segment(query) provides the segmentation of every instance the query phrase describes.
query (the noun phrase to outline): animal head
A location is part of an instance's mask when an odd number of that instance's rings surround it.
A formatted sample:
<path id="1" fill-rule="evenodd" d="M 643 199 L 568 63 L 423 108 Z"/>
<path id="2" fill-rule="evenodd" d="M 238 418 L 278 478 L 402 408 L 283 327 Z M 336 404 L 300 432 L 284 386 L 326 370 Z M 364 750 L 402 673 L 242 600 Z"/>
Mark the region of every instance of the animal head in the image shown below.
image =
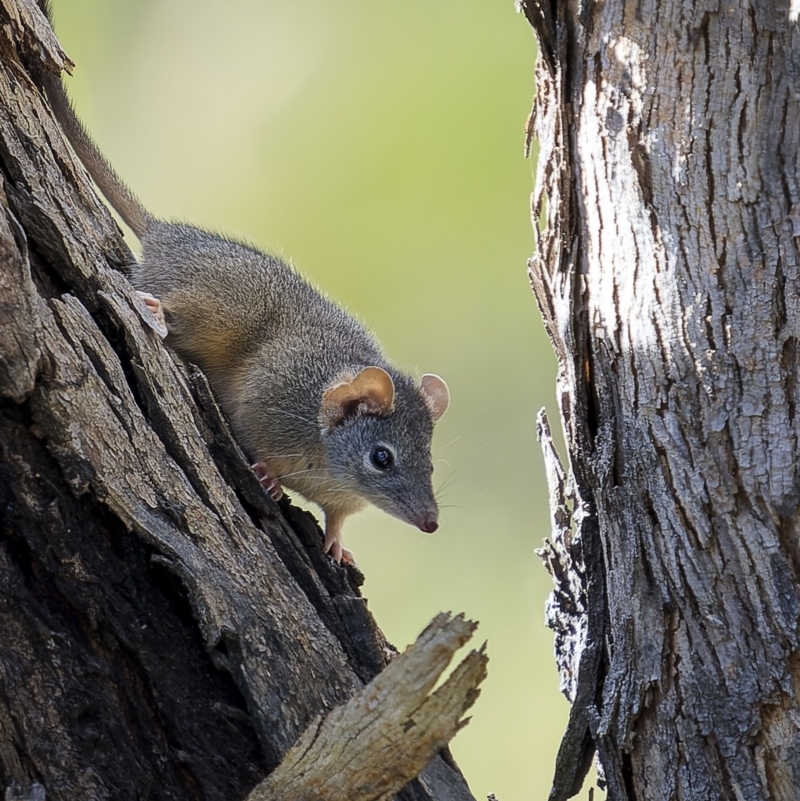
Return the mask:
<path id="1" fill-rule="evenodd" d="M 431 442 L 434 426 L 449 406 L 449 389 L 439 376 L 427 373 L 418 384 L 402 373 L 395 373 L 394 378 L 382 367 L 370 366 L 357 373 L 340 376 L 323 394 L 319 416 L 328 467 L 342 485 L 387 512 L 431 534 L 438 526 L 438 509 L 432 486 Z"/>

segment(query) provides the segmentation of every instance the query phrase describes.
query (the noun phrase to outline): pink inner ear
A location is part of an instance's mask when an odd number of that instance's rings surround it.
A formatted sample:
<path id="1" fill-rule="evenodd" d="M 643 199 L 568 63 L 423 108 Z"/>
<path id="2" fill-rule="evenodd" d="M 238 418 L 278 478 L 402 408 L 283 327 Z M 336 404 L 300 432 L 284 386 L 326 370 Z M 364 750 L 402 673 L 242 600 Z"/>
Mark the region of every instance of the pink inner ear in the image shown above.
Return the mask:
<path id="1" fill-rule="evenodd" d="M 420 382 L 420 388 L 431 411 L 434 423 L 438 421 L 445 412 L 449 406 L 450 400 L 450 395 L 448 386 L 438 375 L 432 374 L 424 374 Z"/>
<path id="2" fill-rule="evenodd" d="M 392 410 L 394 401 L 394 385 L 390 375 L 380 367 L 368 367 L 363 369 L 354 377 L 348 380 L 344 380 L 330 387 L 324 392 L 319 415 L 320 423 L 328 428 L 334 426 L 345 418 L 361 410 L 369 414 L 385 414 Z"/>
<path id="3" fill-rule="evenodd" d="M 369 412 L 376 414 L 385 414 L 392 410 L 394 403 L 394 385 L 391 376 L 382 368 L 373 366 L 362 369 L 351 384 L 360 401 L 366 405 Z"/>

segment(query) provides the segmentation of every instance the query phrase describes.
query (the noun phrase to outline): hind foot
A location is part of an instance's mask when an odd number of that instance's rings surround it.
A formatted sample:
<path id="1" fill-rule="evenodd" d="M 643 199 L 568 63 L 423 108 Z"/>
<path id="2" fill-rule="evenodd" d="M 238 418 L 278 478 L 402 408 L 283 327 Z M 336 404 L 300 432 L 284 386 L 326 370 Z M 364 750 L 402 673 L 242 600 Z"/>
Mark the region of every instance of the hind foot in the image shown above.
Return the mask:
<path id="1" fill-rule="evenodd" d="M 163 308 L 160 300 L 149 293 L 137 291 L 135 296 L 142 301 L 149 311 L 149 315 L 142 314 L 143 319 L 158 335 L 163 340 L 168 334 Z"/>

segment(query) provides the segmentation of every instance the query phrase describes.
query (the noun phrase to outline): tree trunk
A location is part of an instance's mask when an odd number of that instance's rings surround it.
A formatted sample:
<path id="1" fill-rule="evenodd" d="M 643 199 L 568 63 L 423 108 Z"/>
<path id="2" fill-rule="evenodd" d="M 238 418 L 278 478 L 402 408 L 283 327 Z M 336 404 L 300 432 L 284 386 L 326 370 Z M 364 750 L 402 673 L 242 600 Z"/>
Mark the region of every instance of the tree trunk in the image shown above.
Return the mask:
<path id="1" fill-rule="evenodd" d="M 558 586 L 551 602 L 563 687 L 574 704 L 558 760 L 552 799 L 566 798 L 578 791 L 595 750 L 612 799 L 796 799 L 800 791 L 798 615 L 798 403 L 800 179 L 800 39 L 796 3 L 735 0 L 724 4 L 674 0 L 580 4 L 525 0 L 521 4 L 538 37 L 537 95 L 529 129 L 539 139 L 540 161 L 532 208 L 539 248 L 530 265 L 531 279 L 560 363 L 558 397 L 568 448 L 569 478 L 562 474 L 542 420 L 553 502 L 554 540 L 544 551 Z"/>
<path id="2" fill-rule="evenodd" d="M 313 719 L 346 700 L 382 669 L 392 655 L 357 590 L 363 578 L 355 568 L 335 566 L 320 550 L 321 536 L 313 517 L 284 502 L 276 507 L 248 469 L 201 375 L 176 363 L 137 315 L 137 302 L 123 274 L 133 258 L 106 208 L 100 203 L 53 120 L 39 87 L 40 72 L 70 66 L 33 0 L 0 0 L 0 575 L 0 783 L 7 799 L 241 799 L 276 765 Z M 473 799 L 446 750 L 396 797 L 405 801 Z"/>

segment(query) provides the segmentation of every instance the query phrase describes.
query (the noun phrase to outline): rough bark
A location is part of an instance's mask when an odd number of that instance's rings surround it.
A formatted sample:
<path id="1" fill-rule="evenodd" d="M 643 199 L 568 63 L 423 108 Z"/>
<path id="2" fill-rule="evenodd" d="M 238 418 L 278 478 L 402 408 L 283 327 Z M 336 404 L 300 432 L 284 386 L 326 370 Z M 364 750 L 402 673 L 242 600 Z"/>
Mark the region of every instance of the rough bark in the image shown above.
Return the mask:
<path id="1" fill-rule="evenodd" d="M 530 264 L 531 281 L 559 360 L 558 397 L 568 449 L 569 475 L 563 476 L 542 423 L 553 501 L 554 540 L 544 550 L 558 587 L 549 607 L 560 650 L 563 686 L 574 705 L 558 762 L 551 799 L 563 799 L 578 791 L 595 749 L 612 799 L 795 799 L 800 785 L 798 618 L 798 364 L 800 192 L 800 29 L 788 2 L 705 3 L 675 0 L 586 4 L 525 0 L 520 4 L 538 36 L 537 93 L 529 130 L 539 140 L 539 167 L 532 208 L 539 249 Z"/>
<path id="2" fill-rule="evenodd" d="M 133 258 L 105 207 L 100 203 L 53 120 L 37 83 L 42 71 L 70 66 L 33 0 L 0 0 L 0 513 L 0 783 L 7 798 L 240 799 L 277 764 L 311 721 L 348 699 L 383 668 L 392 655 L 357 590 L 363 578 L 355 569 L 333 565 L 320 549 L 321 535 L 312 517 L 284 502 L 276 507 L 249 471 L 201 375 L 178 363 L 143 324 L 124 271 Z M 446 750 L 396 797 L 403 799 L 473 799 Z"/>

